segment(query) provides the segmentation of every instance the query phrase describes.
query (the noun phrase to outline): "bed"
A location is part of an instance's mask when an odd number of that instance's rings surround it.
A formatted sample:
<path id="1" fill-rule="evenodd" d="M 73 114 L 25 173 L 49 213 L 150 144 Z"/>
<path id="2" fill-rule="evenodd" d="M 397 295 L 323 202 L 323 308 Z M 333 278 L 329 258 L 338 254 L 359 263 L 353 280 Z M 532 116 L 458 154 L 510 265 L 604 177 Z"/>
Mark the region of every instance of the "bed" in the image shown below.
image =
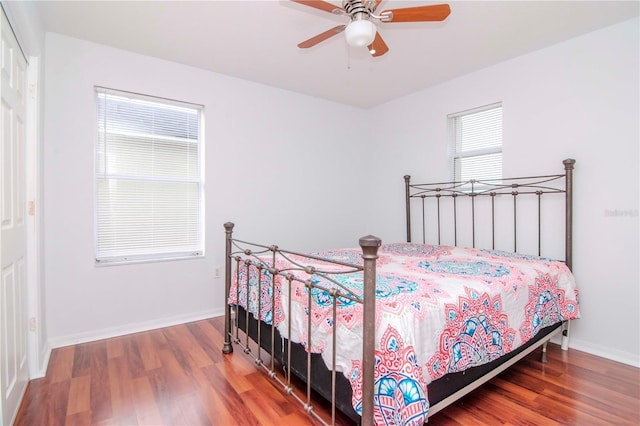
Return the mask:
<path id="1" fill-rule="evenodd" d="M 230 354 L 235 343 L 322 423 L 334 424 L 337 410 L 361 424 L 423 424 L 429 416 L 476 388 L 540 346 L 544 349 L 552 337 L 561 334 L 563 349 L 568 347 L 569 321 L 579 317 L 578 292 L 571 270 L 572 242 L 572 201 L 574 160 L 564 160 L 564 174 L 484 181 L 414 184 L 405 175 L 406 242 L 388 244 L 371 235 L 359 239 L 359 248 L 342 248 L 304 254 L 233 237 L 234 223 L 225 223 L 226 241 L 225 295 L 227 302 L 223 353 Z M 542 256 L 547 240 L 556 240 L 561 232 L 564 255 L 563 262 Z M 331 402 L 331 419 L 320 417 L 310 400 L 314 392 Z M 292 376 L 306 382 L 306 395 L 301 396 L 293 391 Z M 423 241 L 413 242 L 412 228 L 420 227 Z"/>

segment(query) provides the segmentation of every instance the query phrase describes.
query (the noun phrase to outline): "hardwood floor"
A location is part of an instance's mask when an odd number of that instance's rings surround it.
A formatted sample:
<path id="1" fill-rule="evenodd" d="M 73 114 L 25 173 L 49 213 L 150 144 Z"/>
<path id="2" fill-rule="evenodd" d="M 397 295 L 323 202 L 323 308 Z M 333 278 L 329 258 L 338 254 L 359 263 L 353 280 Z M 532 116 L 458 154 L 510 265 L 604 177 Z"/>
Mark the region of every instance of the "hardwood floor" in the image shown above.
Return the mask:
<path id="1" fill-rule="evenodd" d="M 318 424 L 294 401 L 269 380 L 265 373 L 237 348 L 233 355 L 226 356 L 221 353 L 223 319 L 207 320 L 126 336 L 56 349 L 52 353 L 46 377 L 31 381 L 16 420 L 15 425 L 207 425 L 291 425 Z M 582 425 L 640 424 L 640 370 L 632 367 L 573 350 L 561 351 L 557 345 L 549 345 L 549 364 L 540 364 L 537 351 L 456 403 L 431 417 L 429 425 L 534 425 L 559 424 Z M 338 416 L 336 424 L 350 424 L 345 418 Z M 320 411 L 329 419 L 326 407 Z"/>

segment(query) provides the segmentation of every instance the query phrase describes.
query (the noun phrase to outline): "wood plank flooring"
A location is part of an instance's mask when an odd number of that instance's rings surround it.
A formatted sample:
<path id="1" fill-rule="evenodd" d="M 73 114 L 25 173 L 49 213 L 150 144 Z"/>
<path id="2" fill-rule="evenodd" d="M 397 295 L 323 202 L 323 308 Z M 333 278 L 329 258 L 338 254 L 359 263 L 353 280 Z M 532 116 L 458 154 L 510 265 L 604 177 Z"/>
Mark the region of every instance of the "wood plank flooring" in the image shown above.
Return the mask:
<path id="1" fill-rule="evenodd" d="M 52 353 L 46 377 L 31 381 L 16 420 L 16 425 L 228 425 L 314 425 L 319 423 L 308 415 L 300 405 L 282 391 L 237 346 L 233 355 L 226 356 L 221 353 L 223 322 L 222 317 L 105 340 L 55 349 Z M 429 425 L 640 425 L 640 370 L 632 367 L 573 350 L 561 351 L 557 345 L 549 345 L 549 364 L 540 364 L 537 351 L 480 388 L 429 419 Z M 319 411 L 326 419 L 331 419 L 326 404 L 321 403 Z M 335 422 L 341 426 L 351 423 L 339 414 Z"/>

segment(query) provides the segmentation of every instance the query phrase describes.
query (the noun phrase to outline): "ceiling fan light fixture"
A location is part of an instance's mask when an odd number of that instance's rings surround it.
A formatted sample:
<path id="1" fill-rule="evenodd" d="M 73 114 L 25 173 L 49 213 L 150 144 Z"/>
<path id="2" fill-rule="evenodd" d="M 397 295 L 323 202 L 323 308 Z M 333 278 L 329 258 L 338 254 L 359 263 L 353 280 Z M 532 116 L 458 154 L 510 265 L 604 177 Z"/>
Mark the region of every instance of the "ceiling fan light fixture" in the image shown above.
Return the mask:
<path id="1" fill-rule="evenodd" d="M 361 20 L 356 20 L 349 23 L 345 30 L 345 36 L 348 44 L 353 47 L 363 47 L 371 44 L 375 38 L 376 32 L 375 24 L 369 20 L 363 19 Z"/>

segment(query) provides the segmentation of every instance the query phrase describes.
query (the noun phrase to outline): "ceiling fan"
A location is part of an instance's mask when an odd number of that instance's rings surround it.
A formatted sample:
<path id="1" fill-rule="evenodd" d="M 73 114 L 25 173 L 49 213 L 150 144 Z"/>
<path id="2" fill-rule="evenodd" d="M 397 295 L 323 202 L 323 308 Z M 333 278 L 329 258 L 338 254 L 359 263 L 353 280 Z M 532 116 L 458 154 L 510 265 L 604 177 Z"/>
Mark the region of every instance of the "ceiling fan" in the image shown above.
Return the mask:
<path id="1" fill-rule="evenodd" d="M 374 13 L 383 0 L 343 0 L 342 7 L 320 0 L 290 0 L 295 2 L 334 14 L 350 17 L 350 22 L 345 25 L 339 25 L 298 44 L 299 48 L 309 48 L 344 31 L 348 45 L 356 47 L 367 46 L 372 56 L 376 57 L 384 55 L 389 49 L 377 30 L 374 20 L 384 23 L 441 21 L 447 18 L 450 13 L 450 8 L 448 4 L 429 5 L 395 9 L 384 10 L 378 14 Z"/>

